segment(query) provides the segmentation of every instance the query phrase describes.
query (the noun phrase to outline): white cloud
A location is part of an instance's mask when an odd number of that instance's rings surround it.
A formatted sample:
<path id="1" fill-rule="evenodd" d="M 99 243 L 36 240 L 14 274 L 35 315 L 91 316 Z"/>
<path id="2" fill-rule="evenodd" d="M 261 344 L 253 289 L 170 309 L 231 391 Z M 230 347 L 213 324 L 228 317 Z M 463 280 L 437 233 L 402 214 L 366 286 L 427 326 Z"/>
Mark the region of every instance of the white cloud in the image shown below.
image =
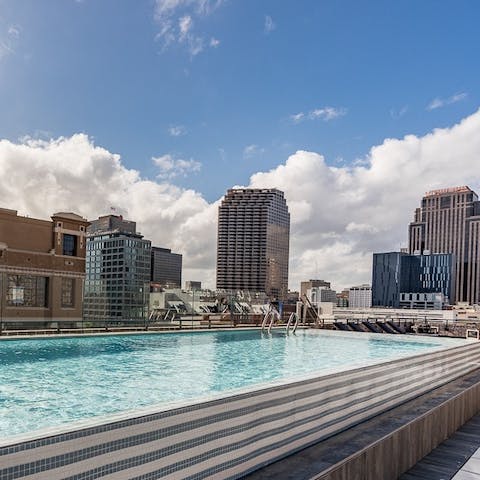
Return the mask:
<path id="1" fill-rule="evenodd" d="M 409 135 L 401 139 L 387 139 L 380 145 L 373 147 L 364 160 L 357 165 L 339 167 L 327 165 L 322 155 L 312 152 L 299 151 L 288 158 L 286 162 L 268 172 L 258 173 L 252 176 L 250 185 L 256 187 L 276 187 L 284 191 L 290 207 L 292 223 L 290 285 L 296 289 L 302 279 L 311 278 L 316 273 L 312 267 L 317 261 L 319 277 L 331 280 L 338 289 L 358 283 L 371 281 L 371 252 L 396 250 L 406 245 L 408 225 L 425 191 L 436 188 L 468 184 L 480 194 L 480 172 L 477 167 L 480 154 L 480 110 L 451 128 L 438 129 L 422 137 Z"/>
<path id="2" fill-rule="evenodd" d="M 183 41 L 187 36 L 193 26 L 193 21 L 191 17 L 192 16 L 187 15 L 180 18 L 179 23 L 180 36 L 179 37 L 180 41 Z"/>
<path id="3" fill-rule="evenodd" d="M 207 44 L 211 47 L 217 47 L 220 43 L 220 41 L 212 37 L 208 43 L 202 34 L 197 34 L 194 30 L 194 17 L 201 19 L 209 15 L 223 3 L 223 0 L 155 0 L 154 9 L 154 20 L 160 28 L 154 39 L 162 43 L 163 50 L 177 43 L 185 46 L 192 57 L 196 56 L 204 50 L 204 46 Z"/>
<path id="4" fill-rule="evenodd" d="M 318 118 L 327 121 L 346 115 L 346 109 L 343 108 L 325 107 L 324 108 L 316 109 L 309 113 L 309 118 L 313 120 Z"/>
<path id="5" fill-rule="evenodd" d="M 11 47 L 9 42 L 1 41 L 0 39 L 0 60 L 5 57 L 13 53 L 13 49 Z"/>
<path id="6" fill-rule="evenodd" d="M 172 179 L 179 176 L 184 177 L 191 173 L 200 171 L 201 167 L 201 163 L 192 159 L 188 160 L 174 158 L 171 154 L 167 154 L 162 156 L 152 158 L 153 163 L 159 168 L 160 172 L 156 177 L 160 179 Z"/>
<path id="7" fill-rule="evenodd" d="M 14 25 L 10 25 L 8 28 L 7 33 L 10 38 L 18 39 L 20 36 L 20 27 Z"/>
<path id="8" fill-rule="evenodd" d="M 243 153 L 244 158 L 250 158 L 257 155 L 262 155 L 265 151 L 265 149 L 260 147 L 256 144 L 252 144 L 245 147 Z"/>
<path id="9" fill-rule="evenodd" d="M 177 137 L 185 135 L 187 132 L 187 128 L 182 125 L 175 125 L 168 128 L 168 132 L 170 136 Z"/>
<path id="10" fill-rule="evenodd" d="M 267 34 L 271 33 L 276 27 L 276 25 L 273 20 L 271 16 L 267 15 L 265 17 L 264 28 L 264 32 Z"/>
<path id="11" fill-rule="evenodd" d="M 4 27 L 0 29 L 0 60 L 3 58 L 15 53 L 15 47 L 20 37 L 21 33 L 21 27 L 17 25 L 8 25 L 4 31 Z"/>
<path id="12" fill-rule="evenodd" d="M 434 99 L 427 105 L 426 109 L 431 111 L 432 110 L 439 108 L 456 103 L 465 99 L 469 96 L 466 92 L 462 92 L 453 95 L 450 97 L 442 99 L 438 97 Z"/>
<path id="13" fill-rule="evenodd" d="M 372 252 L 395 250 L 406 244 L 408 224 L 425 190 L 467 184 L 480 193 L 480 171 L 477 166 L 480 155 L 480 110 L 450 128 L 438 129 L 422 137 L 408 135 L 401 139 L 386 139 L 382 144 L 373 147 L 362 163 L 348 166 L 329 166 L 320 153 L 299 151 L 271 171 L 254 173 L 248 185 L 254 187 L 277 187 L 285 192 L 291 214 L 291 238 L 290 287 L 298 289 L 300 281 L 317 275 L 331 281 L 336 289 L 370 281 Z M 198 279 L 213 287 L 215 275 L 216 227 L 218 202 L 208 203 L 199 192 L 178 187 L 168 182 L 168 177 L 177 167 L 187 173 L 201 167 L 190 160 L 182 160 L 167 154 L 156 158 L 155 163 L 167 177 L 157 181 L 144 180 L 137 171 L 124 167 L 119 156 L 97 146 L 85 135 L 78 134 L 71 137 L 52 140 L 0 141 L 0 195 L 2 207 L 15 209 L 35 217 L 45 218 L 55 211 L 75 211 L 91 219 L 108 212 L 112 205 L 127 218 L 137 221 L 138 229 L 156 245 L 167 247 L 184 254 L 184 279 Z"/>
<path id="14" fill-rule="evenodd" d="M 403 107 L 398 110 L 392 108 L 390 111 L 390 115 L 393 119 L 397 119 L 403 117 L 408 111 L 408 105 L 404 105 Z"/>
<path id="15" fill-rule="evenodd" d="M 302 112 L 296 114 L 290 115 L 290 119 L 291 119 L 293 123 L 298 123 L 302 121 L 306 115 Z"/>
<path id="16" fill-rule="evenodd" d="M 296 114 L 290 115 L 290 120 L 294 123 L 299 123 L 306 119 L 313 120 L 320 119 L 324 121 L 329 121 L 346 115 L 347 111 L 345 108 L 338 108 L 327 106 L 315 109 L 314 109 L 307 113 L 301 112 Z"/>
<path id="17" fill-rule="evenodd" d="M 155 245 L 163 246 L 184 254 L 185 279 L 202 279 L 214 286 L 215 247 L 217 204 L 207 202 L 199 193 L 164 182 L 160 183 L 142 179 L 138 171 L 124 167 L 119 156 L 95 145 L 86 135 L 78 134 L 71 137 L 52 140 L 28 140 L 23 143 L 14 143 L 7 140 L 0 140 L 0 207 L 16 209 L 20 213 L 39 218 L 47 218 L 56 211 L 74 211 L 90 219 L 109 213 L 112 205 L 127 218 L 137 221 L 139 231 Z"/>

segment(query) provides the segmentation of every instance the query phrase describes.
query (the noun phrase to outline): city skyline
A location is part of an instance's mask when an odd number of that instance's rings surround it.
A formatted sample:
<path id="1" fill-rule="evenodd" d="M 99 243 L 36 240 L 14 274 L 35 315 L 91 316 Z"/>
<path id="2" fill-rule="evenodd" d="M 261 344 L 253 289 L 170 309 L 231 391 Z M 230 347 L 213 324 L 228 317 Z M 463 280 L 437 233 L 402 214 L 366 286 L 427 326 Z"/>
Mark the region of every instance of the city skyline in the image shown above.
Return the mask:
<path id="1" fill-rule="evenodd" d="M 52 210 L 75 211 L 90 219 L 114 211 L 137 221 L 140 231 L 154 243 L 184 254 L 184 279 L 200 279 L 206 287 L 214 287 L 216 212 L 223 192 L 235 185 L 256 188 L 277 188 L 284 191 L 292 217 L 290 288 L 295 289 L 306 278 L 328 278 L 338 289 L 370 281 L 371 252 L 396 249 L 407 244 L 407 227 L 419 198 L 430 189 L 467 184 L 476 191 L 480 185 L 476 164 L 480 153 L 480 124 L 478 74 L 478 34 L 474 16 L 480 6 L 472 2 L 374 2 L 361 6 L 356 2 L 252 2 L 183 0 L 123 2 L 1 0 L 0 5 L 0 98 L 3 114 L 0 123 L 0 192 L 3 207 L 17 209 L 20 213 L 45 219 Z"/>

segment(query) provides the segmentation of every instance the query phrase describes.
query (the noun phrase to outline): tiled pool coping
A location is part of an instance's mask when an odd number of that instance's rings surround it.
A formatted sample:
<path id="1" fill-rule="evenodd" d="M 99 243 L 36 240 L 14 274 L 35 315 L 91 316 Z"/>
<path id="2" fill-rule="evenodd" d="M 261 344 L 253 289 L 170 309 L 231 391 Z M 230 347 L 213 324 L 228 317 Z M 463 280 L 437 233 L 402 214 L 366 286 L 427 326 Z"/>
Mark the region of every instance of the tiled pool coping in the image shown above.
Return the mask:
<path id="1" fill-rule="evenodd" d="M 480 343 L 476 342 L 382 363 L 369 364 L 355 369 L 342 369 L 328 374 L 244 390 L 226 395 L 218 395 L 202 401 L 171 404 L 166 408 L 153 407 L 123 415 L 112 416 L 40 432 L 34 436 L 7 439 L 0 444 L 0 480 L 23 478 L 34 480 L 70 479 L 75 480 L 99 478 L 112 479 L 166 479 L 237 478 L 276 459 L 305 447 L 478 368 L 480 360 Z"/>
<path id="2" fill-rule="evenodd" d="M 480 444 L 480 439 L 473 438 L 480 424 L 480 368 L 445 385 L 435 389 L 336 435 L 247 475 L 247 480 L 351 480 L 390 479 L 397 478 L 401 480 L 451 479 Z M 473 415 L 476 428 L 469 427 L 469 421 Z M 434 449 L 441 443 L 437 453 Z"/>

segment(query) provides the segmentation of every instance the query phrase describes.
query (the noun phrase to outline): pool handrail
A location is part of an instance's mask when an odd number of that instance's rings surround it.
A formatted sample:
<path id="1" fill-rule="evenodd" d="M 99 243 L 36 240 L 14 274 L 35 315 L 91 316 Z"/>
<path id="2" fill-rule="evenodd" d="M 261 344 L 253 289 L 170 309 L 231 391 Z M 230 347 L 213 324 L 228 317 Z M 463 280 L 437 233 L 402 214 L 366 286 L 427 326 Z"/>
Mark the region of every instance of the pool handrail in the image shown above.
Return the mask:
<path id="1" fill-rule="evenodd" d="M 297 328 L 299 319 L 297 314 L 295 313 L 297 312 L 292 312 L 288 320 L 286 328 L 286 332 L 287 334 L 289 333 L 289 329 L 292 323 L 292 321 L 294 321 L 293 326 L 292 333 L 296 333 L 295 332 Z"/>

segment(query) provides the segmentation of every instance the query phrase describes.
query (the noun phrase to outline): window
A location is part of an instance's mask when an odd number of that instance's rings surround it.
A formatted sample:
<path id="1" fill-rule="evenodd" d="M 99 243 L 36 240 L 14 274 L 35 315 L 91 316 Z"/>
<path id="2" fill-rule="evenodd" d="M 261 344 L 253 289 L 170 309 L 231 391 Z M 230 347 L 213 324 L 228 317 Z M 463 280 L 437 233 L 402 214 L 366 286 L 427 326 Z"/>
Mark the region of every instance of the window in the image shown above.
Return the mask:
<path id="1" fill-rule="evenodd" d="M 9 275 L 8 278 L 7 301 L 7 306 L 22 307 L 48 307 L 47 297 L 48 298 L 48 277 L 42 277 L 23 275 Z"/>
<path id="2" fill-rule="evenodd" d="M 64 234 L 63 237 L 63 255 L 70 256 L 75 256 L 76 254 L 76 243 L 77 237 L 73 235 L 68 234 Z"/>
<path id="3" fill-rule="evenodd" d="M 62 308 L 70 308 L 74 307 L 74 298 L 75 280 L 72 278 L 62 278 L 61 303 Z"/>

